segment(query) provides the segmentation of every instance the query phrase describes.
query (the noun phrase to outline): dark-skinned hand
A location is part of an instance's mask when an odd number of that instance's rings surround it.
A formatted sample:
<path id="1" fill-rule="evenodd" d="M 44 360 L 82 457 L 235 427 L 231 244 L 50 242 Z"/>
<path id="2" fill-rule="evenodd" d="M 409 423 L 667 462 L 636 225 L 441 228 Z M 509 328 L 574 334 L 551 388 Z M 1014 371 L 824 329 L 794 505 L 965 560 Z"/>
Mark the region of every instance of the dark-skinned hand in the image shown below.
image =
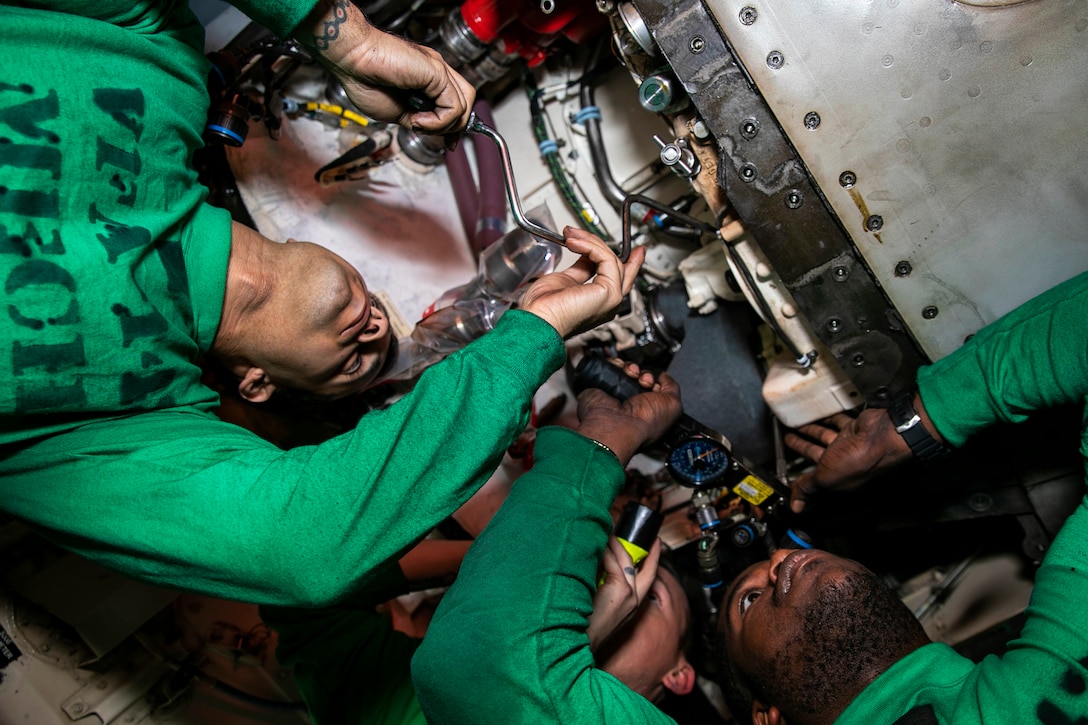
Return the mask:
<path id="1" fill-rule="evenodd" d="M 640 447 L 659 438 L 681 416 L 682 408 L 679 386 L 673 378 L 663 372 L 646 392 L 635 395 L 622 403 L 600 390 L 591 388 L 579 394 L 577 411 L 580 423 L 577 429 L 581 434 L 603 444 L 612 450 L 624 466 Z M 632 375 L 645 386 L 643 379 L 646 373 Z"/>
<path id="2" fill-rule="evenodd" d="M 816 468 L 800 476 L 791 483 L 791 509 L 799 514 L 815 494 L 822 490 L 850 491 L 858 488 L 877 474 L 909 459 L 911 455 L 909 448 L 894 428 L 885 409 L 866 409 L 856 418 L 844 413 L 836 415 L 824 421 L 803 426 L 785 436 L 785 445 L 818 464 Z"/>

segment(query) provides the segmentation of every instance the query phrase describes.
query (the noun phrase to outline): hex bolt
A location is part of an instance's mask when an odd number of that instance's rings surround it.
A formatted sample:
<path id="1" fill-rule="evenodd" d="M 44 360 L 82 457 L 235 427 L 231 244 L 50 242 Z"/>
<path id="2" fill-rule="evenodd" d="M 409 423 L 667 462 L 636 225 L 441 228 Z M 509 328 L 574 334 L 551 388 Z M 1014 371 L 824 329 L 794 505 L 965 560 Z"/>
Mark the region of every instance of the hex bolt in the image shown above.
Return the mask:
<path id="1" fill-rule="evenodd" d="M 829 332 L 833 333 L 837 333 L 842 330 L 843 326 L 841 319 L 837 318 L 831 318 L 827 323 L 826 327 Z"/>
<path id="2" fill-rule="evenodd" d="M 851 365 L 854 367 L 859 368 L 865 365 L 865 356 L 861 353 L 856 353 L 851 359 Z"/>
<path id="3" fill-rule="evenodd" d="M 922 312 L 923 319 L 931 320 L 937 317 L 939 312 L 938 307 L 930 305 L 924 308 Z"/>
<path id="4" fill-rule="evenodd" d="M 904 260 L 899 262 L 895 265 L 894 274 L 898 277 L 906 277 L 910 275 L 912 271 L 912 266 L 909 261 Z"/>
<path id="5" fill-rule="evenodd" d="M 694 54 L 700 54 L 706 47 L 706 40 L 701 36 L 694 36 L 689 43 L 689 50 Z"/>
<path id="6" fill-rule="evenodd" d="M 744 164 L 739 171 L 742 181 L 747 182 L 752 182 L 756 177 L 756 168 L 751 164 Z"/>
<path id="7" fill-rule="evenodd" d="M 774 70 L 782 68 L 784 64 L 784 56 L 779 50 L 774 50 L 767 55 L 766 62 L 768 67 Z"/>
<path id="8" fill-rule="evenodd" d="M 814 111 L 809 111 L 804 117 L 804 126 L 809 130 L 814 130 L 819 127 L 821 123 L 821 119 L 818 113 Z"/>
<path id="9" fill-rule="evenodd" d="M 866 229 L 873 232 L 881 230 L 884 223 L 882 217 L 874 214 L 869 216 L 865 221 Z"/>
<path id="10" fill-rule="evenodd" d="M 846 170 L 841 173 L 839 177 L 839 182 L 842 187 L 848 189 L 853 187 L 857 181 L 857 177 L 854 171 Z"/>
<path id="11" fill-rule="evenodd" d="M 757 10 L 751 6 L 745 6 L 740 11 L 738 16 L 741 23 L 746 26 L 751 26 L 756 20 L 758 16 Z"/>
<path id="12" fill-rule="evenodd" d="M 799 190 L 795 189 L 790 189 L 785 196 L 785 204 L 790 209 L 797 209 L 803 204 L 803 196 Z"/>
<path id="13" fill-rule="evenodd" d="M 753 118 L 748 118 L 741 122 L 740 131 L 741 135 L 746 139 L 751 140 L 758 134 L 760 127 L 759 121 Z"/>
<path id="14" fill-rule="evenodd" d="M 832 270 L 833 279 L 838 282 L 843 282 L 848 278 L 849 274 L 849 269 L 844 266 L 837 266 Z"/>

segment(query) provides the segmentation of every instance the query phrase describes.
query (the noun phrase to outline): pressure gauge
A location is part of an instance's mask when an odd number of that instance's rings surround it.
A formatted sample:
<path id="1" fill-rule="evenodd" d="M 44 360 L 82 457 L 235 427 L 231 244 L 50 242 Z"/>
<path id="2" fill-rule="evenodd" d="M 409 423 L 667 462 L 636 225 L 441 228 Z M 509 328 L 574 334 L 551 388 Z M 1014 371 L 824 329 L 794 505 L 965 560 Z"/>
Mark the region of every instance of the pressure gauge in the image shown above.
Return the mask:
<path id="1" fill-rule="evenodd" d="M 725 445 L 709 437 L 698 435 L 685 438 L 672 448 L 666 460 L 667 467 L 670 473 L 679 484 L 695 488 L 703 488 L 718 485 L 730 469 L 731 465 L 730 452 Z"/>

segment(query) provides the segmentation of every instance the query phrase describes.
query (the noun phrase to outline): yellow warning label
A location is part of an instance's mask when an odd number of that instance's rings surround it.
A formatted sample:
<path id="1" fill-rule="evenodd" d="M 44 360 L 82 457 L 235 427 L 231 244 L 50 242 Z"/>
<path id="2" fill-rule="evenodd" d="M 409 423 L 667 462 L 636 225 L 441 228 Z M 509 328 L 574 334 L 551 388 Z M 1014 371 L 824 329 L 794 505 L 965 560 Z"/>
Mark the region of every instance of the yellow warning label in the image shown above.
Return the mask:
<path id="1" fill-rule="evenodd" d="M 745 500 L 754 505 L 759 505 L 775 492 L 772 488 L 754 476 L 748 475 L 739 483 L 734 487 L 733 492 Z"/>

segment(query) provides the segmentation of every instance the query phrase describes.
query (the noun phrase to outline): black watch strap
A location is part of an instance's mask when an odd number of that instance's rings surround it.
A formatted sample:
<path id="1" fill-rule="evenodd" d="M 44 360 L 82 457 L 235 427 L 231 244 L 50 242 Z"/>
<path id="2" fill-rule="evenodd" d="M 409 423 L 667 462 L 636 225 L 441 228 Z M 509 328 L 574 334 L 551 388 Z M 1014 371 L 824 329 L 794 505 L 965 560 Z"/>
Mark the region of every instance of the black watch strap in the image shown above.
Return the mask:
<path id="1" fill-rule="evenodd" d="M 888 413 L 891 420 L 896 430 L 906 442 L 915 458 L 923 462 L 929 462 L 947 455 L 949 449 L 932 437 L 923 424 L 913 404 L 914 394 L 913 390 L 907 389 L 897 394 L 892 398 Z"/>

